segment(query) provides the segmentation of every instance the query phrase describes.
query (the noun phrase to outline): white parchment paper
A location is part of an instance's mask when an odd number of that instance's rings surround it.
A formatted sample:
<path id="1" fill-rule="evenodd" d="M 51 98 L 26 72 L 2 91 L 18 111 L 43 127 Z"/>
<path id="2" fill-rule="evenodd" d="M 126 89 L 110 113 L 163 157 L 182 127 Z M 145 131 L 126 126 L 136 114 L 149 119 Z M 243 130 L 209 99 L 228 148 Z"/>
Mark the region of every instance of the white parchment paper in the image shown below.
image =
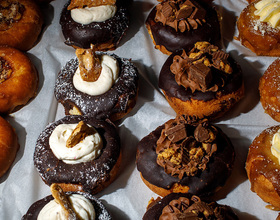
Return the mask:
<path id="1" fill-rule="evenodd" d="M 141 220 L 149 200 L 158 197 L 143 184 L 135 165 L 135 157 L 137 144 L 142 138 L 171 118 L 175 118 L 175 113 L 168 104 L 157 85 L 160 69 L 168 56 L 155 49 L 144 25 L 145 19 L 151 9 L 157 2 L 153 0 L 135 0 L 130 8 L 131 22 L 126 35 L 117 50 L 109 53 L 114 53 L 121 57 L 131 58 L 140 71 L 140 83 L 139 95 L 136 106 L 131 113 L 117 124 L 122 144 L 123 159 L 119 176 L 110 186 L 95 196 L 102 200 L 112 215 L 113 219 L 130 220 Z M 62 0 L 54 0 L 50 5 L 43 8 L 45 23 L 44 29 L 38 44 L 27 53 L 38 69 L 40 80 L 38 96 L 19 111 L 6 118 L 15 128 L 20 141 L 20 148 L 15 161 L 8 173 L 0 179 L 0 219 L 20 219 L 34 202 L 50 194 L 49 187 L 44 184 L 33 164 L 33 155 L 36 141 L 40 133 L 47 124 L 63 117 L 64 113 L 63 107 L 55 100 L 53 93 L 54 85 L 58 72 L 70 59 L 75 57 L 75 50 L 64 44 L 64 40 L 59 23 L 60 12 L 66 1 Z M 246 95 L 244 99 L 227 114 L 216 123 L 230 138 L 235 148 L 236 154 L 236 159 L 233 172 L 226 184 L 214 197 L 221 204 L 230 205 L 241 219 L 275 219 L 278 213 L 265 208 L 266 204 L 254 193 L 250 191 L 250 185 L 244 168 L 249 145 L 256 136 L 267 127 L 278 124 L 265 113 L 259 101 L 258 84 L 259 79 L 266 69 L 275 59 L 271 57 L 258 57 L 233 38 L 238 35 L 235 22 L 241 11 L 248 3 L 244 0 L 214 0 L 216 7 L 222 17 L 222 31 L 224 42 L 224 49 L 239 62 L 243 70 L 245 82 Z"/>

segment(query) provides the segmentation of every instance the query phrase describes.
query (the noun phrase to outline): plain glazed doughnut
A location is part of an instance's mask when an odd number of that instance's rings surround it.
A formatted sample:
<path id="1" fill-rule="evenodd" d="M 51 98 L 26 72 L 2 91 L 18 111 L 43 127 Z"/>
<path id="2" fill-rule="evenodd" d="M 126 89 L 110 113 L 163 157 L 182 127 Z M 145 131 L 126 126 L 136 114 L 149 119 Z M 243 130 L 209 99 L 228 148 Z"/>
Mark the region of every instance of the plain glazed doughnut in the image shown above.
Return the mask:
<path id="1" fill-rule="evenodd" d="M 43 20 L 40 9 L 37 5 L 34 0 L 2 0 L 0 4 L 0 10 L 4 16 L 4 17 L 0 19 L 1 23 L 0 28 L 0 45 L 7 45 L 16 48 L 20 50 L 26 51 L 32 48 L 36 42 L 40 33 L 42 28 Z M 12 9 L 16 8 L 16 14 Z"/>
<path id="2" fill-rule="evenodd" d="M 1 117 L 0 118 L 0 177 L 1 177 L 5 174 L 12 164 L 16 156 L 16 154 L 19 148 L 18 139 L 14 129 L 6 120 Z"/>
<path id="3" fill-rule="evenodd" d="M 24 105 L 32 98 L 37 94 L 38 82 L 38 74 L 36 69 L 27 55 L 20 51 L 14 48 L 8 47 L 0 47 L 0 61 L 1 65 L 0 82 L 0 114 L 7 114 L 12 112 L 16 110 L 23 105 Z"/>
<path id="4" fill-rule="evenodd" d="M 277 11 L 273 12 L 271 10 L 261 10 L 272 4 L 277 4 L 277 1 L 273 2 L 273 0 L 269 1 L 259 0 L 254 1 L 249 1 L 251 2 L 241 13 L 237 21 L 237 26 L 239 33 L 238 39 L 239 39 L 242 45 L 248 48 L 259 56 L 280 56 L 280 38 L 279 19 L 272 18 L 273 13 L 276 15 L 279 13 Z M 274 10 L 278 9 L 275 5 Z M 271 14 L 266 14 L 265 12 L 269 13 Z"/>
<path id="5" fill-rule="evenodd" d="M 279 122 L 280 122 L 280 102 L 278 98 L 276 98 L 280 96 L 279 85 L 280 87 L 280 81 L 279 77 L 280 71 L 279 72 L 280 66 L 280 59 L 276 59 L 268 68 L 263 75 L 260 80 L 259 83 L 260 101 L 264 109 L 265 113 L 269 114 L 273 119 Z"/>
<path id="6" fill-rule="evenodd" d="M 273 150 L 272 146 L 274 145 L 277 149 L 277 145 L 279 145 L 279 140 L 278 138 L 280 134 L 279 132 L 280 126 L 274 126 L 264 130 L 255 138 L 250 146 L 246 162 L 246 169 L 249 180 L 251 184 L 251 190 L 254 192 L 264 201 L 271 204 L 275 208 L 280 209 L 280 175 L 279 171 L 280 169 L 279 158 L 279 154 L 277 158 L 272 152 Z M 275 144 L 272 143 L 275 138 Z M 276 138 L 273 136 L 276 135 Z"/>

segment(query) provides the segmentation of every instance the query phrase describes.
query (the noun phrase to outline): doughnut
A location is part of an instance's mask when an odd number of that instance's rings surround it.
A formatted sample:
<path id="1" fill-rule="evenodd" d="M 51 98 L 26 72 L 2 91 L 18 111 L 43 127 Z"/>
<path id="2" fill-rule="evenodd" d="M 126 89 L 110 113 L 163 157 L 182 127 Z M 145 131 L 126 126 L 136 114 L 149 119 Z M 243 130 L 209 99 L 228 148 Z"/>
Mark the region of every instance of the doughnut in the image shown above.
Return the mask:
<path id="1" fill-rule="evenodd" d="M 226 205 L 221 205 L 213 201 L 209 201 L 188 193 L 171 193 L 163 198 L 159 198 L 156 200 L 152 199 L 148 207 L 146 212 L 143 217 L 143 220 L 154 220 L 177 219 L 208 219 L 231 220 L 238 220 L 237 215 L 233 212 L 232 208 Z"/>
<path id="2" fill-rule="evenodd" d="M 94 44 L 98 51 L 102 51 L 113 50 L 118 46 L 120 41 L 126 32 L 129 23 L 128 12 L 127 7 L 121 3 L 123 1 L 117 1 L 116 5 L 113 6 L 116 7 L 115 15 L 110 18 L 94 21 L 96 20 L 86 22 L 75 19 L 75 21 L 72 17 L 72 10 L 79 10 L 79 8 L 68 10 L 68 7 L 70 3 L 66 4 L 61 13 L 60 23 L 65 41 L 66 44 L 75 48 L 82 48 L 89 49 L 91 44 Z"/>
<path id="3" fill-rule="evenodd" d="M 41 12 L 37 5 L 34 1 L 26 0 L 2 0 L 0 4 L 0 13 L 4 16 L 0 18 L 0 45 L 7 45 L 16 48 L 20 50 L 26 51 L 32 48 L 36 44 L 37 40 L 42 28 L 43 20 Z"/>
<path id="4" fill-rule="evenodd" d="M 17 110 L 28 102 L 32 98 L 37 94 L 38 84 L 38 74 L 36 69 L 27 55 L 20 51 L 14 48 L 2 46 L 0 46 L 0 62 L 1 66 L 0 81 L 0 114 L 8 114 Z"/>
<path id="5" fill-rule="evenodd" d="M 14 129 L 6 120 L 1 117 L 0 118 L 0 177 L 2 177 L 8 170 L 12 164 L 16 156 L 16 154 L 19 148 L 18 139 Z"/>
<path id="6" fill-rule="evenodd" d="M 275 1 L 271 0 L 267 1 L 263 0 L 256 0 L 249 4 L 241 13 L 239 17 L 237 22 L 237 26 L 239 33 L 238 38 L 243 46 L 247 47 L 257 55 L 266 56 L 280 56 L 280 39 L 279 18 L 277 18 L 278 12 L 276 7 L 280 2 L 279 0 Z M 273 7 L 275 8 L 273 12 Z"/>
<path id="7" fill-rule="evenodd" d="M 119 57 L 113 54 L 109 55 L 104 53 L 96 53 L 100 58 L 105 55 L 105 57 L 114 59 L 119 73 L 118 78 L 106 92 L 105 90 L 101 93 L 90 93 L 89 89 L 85 91 L 78 87 L 74 84 L 73 79 L 77 73 L 78 68 L 80 63 L 79 59 L 72 59 L 63 67 L 58 76 L 55 86 L 55 97 L 64 107 L 66 115 L 78 115 L 91 115 L 100 119 L 110 118 L 110 120 L 115 121 L 120 119 L 130 112 L 135 105 L 138 93 L 138 71 L 134 65 L 127 59 Z M 98 77 L 98 80 L 92 83 L 100 82 Z M 105 84 L 108 80 L 102 81 Z M 116 67 L 109 67 L 113 69 Z M 106 70 L 105 66 L 103 69 Z M 100 77 L 101 80 L 102 73 Z"/>
<path id="8" fill-rule="evenodd" d="M 173 0 L 164 0 L 152 9 L 145 22 L 148 32 L 152 39 L 156 49 L 158 49 L 163 53 L 169 55 L 177 50 L 184 49 L 188 51 L 192 48 L 197 41 L 207 41 L 213 43 L 211 44 L 219 45 L 221 41 L 220 26 L 216 11 L 209 3 L 213 1 L 191 0 L 181 0 L 177 1 Z"/>
<path id="9" fill-rule="evenodd" d="M 207 118 L 210 120 L 214 120 L 224 115 L 224 113 L 231 109 L 244 95 L 244 88 L 241 68 L 228 54 L 218 49 L 218 47 L 211 45 L 207 42 L 197 42 L 192 50 L 188 54 L 183 50 L 178 51 L 169 56 L 161 69 L 159 79 L 159 87 L 163 92 L 167 100 L 170 105 L 178 115 L 184 114 L 201 118 Z"/>
<path id="10" fill-rule="evenodd" d="M 263 75 L 260 80 L 259 83 L 260 101 L 264 109 L 265 113 L 269 114 L 273 119 L 279 122 L 280 122 L 280 101 L 276 98 L 280 96 L 279 88 L 280 84 L 279 73 L 280 75 L 279 67 L 280 69 L 280 60 L 276 59 L 268 68 Z"/>
<path id="11" fill-rule="evenodd" d="M 212 125 L 206 120 L 200 120 L 185 116 L 178 116 L 174 119 L 172 119 L 157 128 L 138 143 L 136 160 L 137 168 L 144 183 L 154 192 L 162 197 L 172 193 L 189 193 L 206 196 L 210 195 L 219 190 L 225 183 L 231 173 L 235 156 L 234 149 L 228 137 L 218 128 Z"/>
<path id="12" fill-rule="evenodd" d="M 115 128 L 112 123 L 107 122 L 83 116 L 67 116 L 47 126 L 41 133 L 37 140 L 34 155 L 34 164 L 44 182 L 48 185 L 55 183 L 59 185 L 64 191 L 82 191 L 94 194 L 98 193 L 106 187 L 116 178 L 119 168 L 121 160 L 120 145 L 120 140 Z M 74 138 L 71 145 L 67 144 L 68 139 L 72 139 L 72 134 L 81 121 L 90 128 L 96 131 L 88 131 L 82 127 L 74 137 L 86 137 L 78 142 Z M 65 142 L 59 142 L 55 139 L 56 135 L 61 138 Z M 85 143 L 82 146 L 80 142 Z"/>
<path id="13" fill-rule="evenodd" d="M 89 216 L 91 214 L 96 217 L 88 219 L 103 220 L 111 220 L 112 218 L 110 214 L 104 205 L 100 200 L 88 193 L 80 192 L 63 192 L 66 197 L 66 199 L 72 201 L 71 206 L 73 206 L 75 214 L 79 214 L 82 215 L 86 212 Z M 22 218 L 22 220 L 36 220 L 44 217 L 48 217 L 44 219 L 52 219 L 51 216 L 57 211 L 56 215 L 62 216 L 59 214 L 64 214 L 61 207 L 60 203 L 53 204 L 56 200 L 56 196 L 50 195 L 40 200 L 37 201 L 31 205 L 27 212 Z M 53 207 L 50 209 L 44 210 L 45 207 Z M 40 216 L 40 218 L 37 217 Z M 60 218 L 63 219 L 65 218 Z M 82 218 L 85 219 L 87 218 Z"/>
<path id="14" fill-rule="evenodd" d="M 268 128 L 263 131 L 255 138 L 250 146 L 246 162 L 246 170 L 249 180 L 251 184 L 251 188 L 252 192 L 254 192 L 264 201 L 271 204 L 275 208 L 280 209 L 280 172 L 279 156 L 280 130 L 279 132 L 280 127 L 279 125 Z"/>

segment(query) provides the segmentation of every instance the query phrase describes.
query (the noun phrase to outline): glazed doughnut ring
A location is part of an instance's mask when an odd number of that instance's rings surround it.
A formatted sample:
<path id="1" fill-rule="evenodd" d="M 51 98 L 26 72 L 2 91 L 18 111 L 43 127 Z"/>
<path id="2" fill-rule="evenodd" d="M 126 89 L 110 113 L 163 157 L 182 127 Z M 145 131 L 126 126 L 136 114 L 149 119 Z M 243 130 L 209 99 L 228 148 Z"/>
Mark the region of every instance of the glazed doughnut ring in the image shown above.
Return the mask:
<path id="1" fill-rule="evenodd" d="M 20 50 L 26 51 L 32 48 L 36 42 L 41 31 L 43 22 L 42 16 L 39 8 L 35 2 L 28 0 L 18 0 L 14 1 L 7 0 L 3 0 L 0 4 L 0 11 L 3 16 L 0 21 L 1 21 L 0 26 L 0 45 L 7 45 L 16 48 Z"/>
<path id="2" fill-rule="evenodd" d="M 8 47 L 0 47 L 0 62 L 1 66 L 0 79 L 0 113 L 7 114 L 17 110 L 20 106 L 24 105 L 32 98 L 36 95 L 38 86 L 38 74 L 36 69 L 29 58 L 22 52 L 14 48 Z"/>
<path id="3" fill-rule="evenodd" d="M 7 171 L 10 167 L 14 160 L 16 156 L 16 154 L 19 148 L 18 139 L 16 134 L 13 128 L 6 120 L 1 117 L 0 118 L 0 177 L 2 177 Z"/>

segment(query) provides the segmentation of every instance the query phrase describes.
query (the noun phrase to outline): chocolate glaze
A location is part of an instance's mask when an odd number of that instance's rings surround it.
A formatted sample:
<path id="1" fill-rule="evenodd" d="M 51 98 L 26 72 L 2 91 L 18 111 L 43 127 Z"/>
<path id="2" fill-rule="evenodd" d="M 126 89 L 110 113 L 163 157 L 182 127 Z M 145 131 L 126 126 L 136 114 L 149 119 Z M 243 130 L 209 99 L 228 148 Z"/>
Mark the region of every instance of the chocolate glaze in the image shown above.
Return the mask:
<path id="1" fill-rule="evenodd" d="M 207 21 L 201 25 L 203 26 L 199 25 L 198 29 L 192 29 L 188 31 L 181 33 L 180 31 L 176 32 L 176 30 L 170 26 L 164 25 L 160 22 L 155 22 L 156 8 L 155 6 L 148 16 L 146 21 L 146 25 L 150 27 L 156 45 L 161 45 L 165 47 L 168 51 L 173 52 L 177 50 L 184 49 L 188 51 L 193 48 L 194 44 L 199 41 L 207 41 L 215 45 L 220 45 L 221 39 L 220 29 L 220 25 L 218 19 L 215 9 L 208 5 L 204 3 L 200 2 L 200 3 L 207 11 L 205 20 Z"/>
<path id="2" fill-rule="evenodd" d="M 213 92 L 209 91 L 204 93 L 200 91 L 196 91 L 192 93 L 191 89 L 186 89 L 182 86 L 179 86 L 175 80 L 175 75 L 170 71 L 170 66 L 173 62 L 173 57 L 177 55 L 181 55 L 182 51 L 180 50 L 170 55 L 167 59 L 162 68 L 160 72 L 159 81 L 159 87 L 166 92 L 168 96 L 174 97 L 179 99 L 183 101 L 188 101 L 191 99 L 207 101 L 214 99 L 221 95 L 226 95 L 236 91 L 241 87 L 243 82 L 242 71 L 239 65 L 230 57 L 228 59 L 232 68 L 233 68 L 233 73 L 229 74 L 226 79 L 225 86 L 221 88 L 219 88 L 217 92 Z M 210 67 L 214 77 L 213 81 L 221 80 L 221 74 L 223 74 L 221 71 L 213 67 Z"/>
<path id="3" fill-rule="evenodd" d="M 138 170 L 147 181 L 156 186 L 166 189 L 171 189 L 174 183 L 179 183 L 184 186 L 189 186 L 189 191 L 187 192 L 197 195 L 207 195 L 213 193 L 217 187 L 224 185 L 227 179 L 231 173 L 234 161 L 235 156 L 233 147 L 230 141 L 226 135 L 220 129 L 216 127 L 218 130 L 217 138 L 216 140 L 218 149 L 212 157 L 207 165 L 207 169 L 195 176 L 184 176 L 181 180 L 177 177 L 174 177 L 164 172 L 164 168 L 157 164 L 156 143 L 160 135 L 164 125 L 162 125 L 141 140 L 138 145 L 137 150 L 137 156 L 136 161 Z"/>
<path id="4" fill-rule="evenodd" d="M 117 81 L 110 90 L 103 94 L 95 96 L 91 96 L 76 89 L 73 84 L 73 77 L 75 72 L 78 67 L 78 59 L 73 59 L 68 62 L 65 67 L 61 70 L 59 74 L 55 85 L 55 89 L 54 93 L 57 100 L 64 105 L 66 114 L 69 114 L 69 110 L 74 106 L 75 106 L 80 110 L 82 114 L 86 115 L 90 115 L 95 117 L 99 119 L 102 118 L 102 119 L 109 118 L 111 114 L 122 112 L 126 112 L 128 108 L 128 101 L 136 98 L 137 94 L 138 84 L 138 71 L 134 65 L 127 59 L 121 58 L 113 54 L 112 55 L 115 59 L 116 58 L 119 64 L 120 72 L 119 77 Z"/>
<path id="5" fill-rule="evenodd" d="M 122 5 L 124 4 L 117 4 L 117 10 L 115 16 L 103 22 L 93 22 L 89 24 L 85 25 L 76 22 L 72 19 L 71 15 L 70 10 L 67 10 L 68 4 L 69 6 L 70 0 L 64 7 L 61 13 L 60 22 L 63 34 L 66 40 L 65 42 L 67 45 L 80 47 L 83 48 L 90 48 L 90 44 L 100 45 L 101 44 L 108 43 L 113 44 L 117 46 L 120 40 L 128 28 L 129 21 L 127 8 Z"/>
<path id="6" fill-rule="evenodd" d="M 171 193 L 155 203 L 152 207 L 147 210 L 143 217 L 143 220 L 158 220 L 160 216 L 162 213 L 163 208 L 167 205 L 173 200 L 176 200 L 180 198 L 181 197 L 185 197 L 189 199 L 192 197 L 192 194 L 186 193 Z M 221 212 L 224 214 L 224 220 L 238 220 L 238 218 L 231 208 L 231 207 L 225 205 L 221 205 L 216 203 L 216 206 L 219 207 L 225 211 Z M 202 198 L 203 201 L 208 202 L 203 199 Z"/>
<path id="7" fill-rule="evenodd" d="M 112 219 L 109 213 L 106 208 L 100 200 L 90 194 L 86 193 L 79 192 L 75 192 L 75 194 L 78 194 L 82 195 L 86 198 L 90 200 L 93 205 L 94 208 L 96 213 L 96 220 L 110 220 Z M 27 212 L 22 218 L 22 220 L 37 220 L 37 218 L 40 212 L 45 205 L 49 202 L 54 199 L 52 195 L 49 195 L 49 196 L 42 198 L 44 199 L 39 200 L 31 205 Z M 74 194 L 73 192 L 66 192 L 67 196 L 68 195 Z"/>
<path id="8" fill-rule="evenodd" d="M 83 191 L 91 193 L 99 185 L 110 180 L 110 173 L 119 158 L 120 152 L 120 142 L 119 137 L 114 126 L 107 122 L 84 116 L 67 116 L 47 126 L 41 133 L 37 140 L 34 155 L 34 164 L 45 183 L 49 185 L 53 183 L 61 183 L 78 184 L 82 185 Z M 101 136 L 104 144 L 101 155 L 94 160 L 88 162 L 76 164 L 67 164 L 56 158 L 49 146 L 49 139 L 52 132 L 59 124 L 66 124 L 77 123 L 82 120 L 95 128 Z"/>

